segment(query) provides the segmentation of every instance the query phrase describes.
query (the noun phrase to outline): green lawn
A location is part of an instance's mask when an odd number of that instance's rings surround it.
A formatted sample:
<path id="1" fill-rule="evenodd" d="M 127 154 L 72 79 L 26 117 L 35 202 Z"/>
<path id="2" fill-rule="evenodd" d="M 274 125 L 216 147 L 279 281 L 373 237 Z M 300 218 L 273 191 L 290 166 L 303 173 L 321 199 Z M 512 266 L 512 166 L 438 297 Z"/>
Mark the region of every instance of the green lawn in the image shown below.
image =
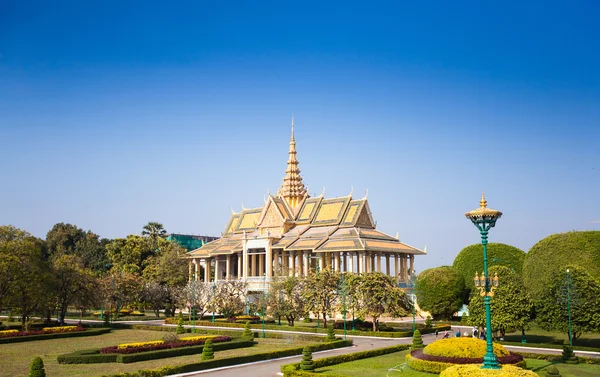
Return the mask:
<path id="1" fill-rule="evenodd" d="M 566 333 L 544 331 L 535 325 L 532 325 L 531 329 L 526 331 L 526 336 L 527 344 L 537 344 L 534 346 L 542 346 L 546 345 L 555 347 L 552 348 L 561 348 L 563 344 L 568 344 L 568 337 Z M 600 333 L 585 333 L 579 338 L 575 340 L 573 344 L 575 349 L 600 350 Z M 512 333 L 508 334 L 507 333 L 504 339 L 507 342 L 521 342 L 521 331 Z"/>
<path id="2" fill-rule="evenodd" d="M 404 362 L 405 355 L 411 351 L 404 351 L 386 355 L 339 364 L 318 369 L 317 372 L 337 374 L 350 376 L 363 377 L 430 377 L 434 376 L 433 374 L 415 371 L 407 367 L 400 368 Z M 580 364 L 574 365 L 558 363 L 552 363 L 544 360 L 526 359 L 528 369 L 532 370 L 541 376 L 546 376 L 545 370 L 548 366 L 553 365 L 557 367 L 563 377 L 595 377 L 600 376 L 600 365 L 596 365 Z M 402 369 L 402 371 L 392 371 L 388 372 L 391 368 L 398 369 Z"/>
<path id="3" fill-rule="evenodd" d="M 35 341 L 0 345 L 0 377 L 27 376 L 31 360 L 36 356 L 41 356 L 44 362 L 47 375 L 54 377 L 63 376 L 94 376 L 115 373 L 136 371 L 140 369 L 153 369 L 168 365 L 177 365 L 195 362 L 199 362 L 199 355 L 191 355 L 126 364 L 115 363 L 59 365 L 55 357 L 59 354 L 73 352 L 77 350 L 99 348 L 127 342 L 158 340 L 162 338 L 165 332 L 142 330 L 114 330 L 110 333 L 96 336 Z M 286 339 L 255 339 L 260 343 L 253 347 L 215 352 L 215 358 L 229 357 L 235 355 L 245 355 L 277 350 L 309 344 L 314 342 Z"/>

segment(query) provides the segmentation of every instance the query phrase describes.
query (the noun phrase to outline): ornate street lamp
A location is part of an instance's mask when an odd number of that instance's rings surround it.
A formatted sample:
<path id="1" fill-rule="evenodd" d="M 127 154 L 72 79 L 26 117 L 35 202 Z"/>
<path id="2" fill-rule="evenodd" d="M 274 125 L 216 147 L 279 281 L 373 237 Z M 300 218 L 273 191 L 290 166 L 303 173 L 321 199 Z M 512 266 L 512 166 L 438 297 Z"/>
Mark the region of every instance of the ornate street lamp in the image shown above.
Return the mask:
<path id="1" fill-rule="evenodd" d="M 416 275 L 416 271 L 412 269 L 411 273 L 411 277 L 409 279 L 408 284 L 407 284 L 410 289 L 411 287 L 411 296 L 412 316 L 412 327 L 413 335 L 416 330 L 415 309 L 415 296 L 414 289 L 417 276 Z"/>
<path id="2" fill-rule="evenodd" d="M 464 214 L 477 227 L 480 232 L 483 246 L 483 259 L 484 267 L 483 276 L 477 279 L 480 285 L 483 285 L 484 302 L 486 314 L 486 353 L 484 357 L 483 369 L 499 369 L 501 368 L 497 359 L 493 352 L 492 338 L 491 311 L 490 307 L 491 303 L 491 298 L 493 291 L 488 273 L 487 256 L 487 251 L 488 235 L 489 229 L 495 226 L 497 220 L 502 216 L 502 212 L 492 209 L 487 207 L 487 202 L 482 191 L 480 207 Z M 493 283 L 497 285 L 497 275 Z"/>

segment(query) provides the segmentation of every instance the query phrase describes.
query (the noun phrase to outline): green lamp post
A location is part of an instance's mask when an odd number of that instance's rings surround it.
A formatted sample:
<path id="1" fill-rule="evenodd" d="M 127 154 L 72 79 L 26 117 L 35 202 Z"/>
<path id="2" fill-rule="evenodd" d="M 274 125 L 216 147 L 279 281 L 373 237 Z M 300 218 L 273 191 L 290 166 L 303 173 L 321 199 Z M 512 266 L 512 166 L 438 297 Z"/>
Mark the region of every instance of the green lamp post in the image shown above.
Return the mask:
<path id="1" fill-rule="evenodd" d="M 502 212 L 487 208 L 487 202 L 482 191 L 480 207 L 465 214 L 466 217 L 477 227 L 480 232 L 483 246 L 483 261 L 484 267 L 483 286 L 484 301 L 486 316 L 486 352 L 482 369 L 499 369 L 501 368 L 497 359 L 493 352 L 492 337 L 491 312 L 491 297 L 493 294 L 491 284 L 488 273 L 487 256 L 487 251 L 488 235 L 489 229 L 495 226 L 497 220 L 502 216 Z M 497 284 L 497 278 L 494 282 Z"/>
<path id="2" fill-rule="evenodd" d="M 570 271 L 568 268 L 566 271 L 566 275 L 567 297 L 567 303 L 568 317 L 569 339 L 569 343 L 572 348 L 573 344 L 573 334 L 571 318 L 571 282 Z"/>
<path id="3" fill-rule="evenodd" d="M 346 297 L 346 288 L 344 280 L 345 274 L 343 273 L 341 274 L 340 287 L 341 295 L 342 299 L 343 309 L 342 311 L 344 324 L 344 340 L 346 340 L 347 334 L 347 324 Z"/>
<path id="4" fill-rule="evenodd" d="M 261 337 L 265 339 L 265 312 L 266 288 L 266 274 L 263 274 L 263 291 L 261 303 L 262 319 L 262 332 Z"/>

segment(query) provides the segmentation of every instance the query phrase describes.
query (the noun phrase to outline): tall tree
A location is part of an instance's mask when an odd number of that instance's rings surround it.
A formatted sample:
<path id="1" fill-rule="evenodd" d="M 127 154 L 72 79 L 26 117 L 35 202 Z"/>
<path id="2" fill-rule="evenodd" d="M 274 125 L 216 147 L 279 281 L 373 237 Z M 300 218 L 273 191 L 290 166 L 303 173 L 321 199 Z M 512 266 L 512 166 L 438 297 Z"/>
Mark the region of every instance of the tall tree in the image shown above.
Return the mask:
<path id="1" fill-rule="evenodd" d="M 464 300 L 465 290 L 465 282 L 462 276 L 450 266 L 444 266 L 426 270 L 419 274 L 414 288 L 420 308 L 431 313 L 434 318 L 441 319 L 451 319 L 454 313 L 458 311 L 462 306 Z"/>
<path id="2" fill-rule="evenodd" d="M 323 317 L 324 326 L 327 326 L 327 315 L 333 315 L 335 310 L 339 294 L 338 286 L 340 281 L 341 276 L 339 272 L 332 271 L 328 269 L 323 269 L 304 278 L 304 287 L 302 295 L 306 303 L 308 310 L 316 314 Z"/>
<path id="3" fill-rule="evenodd" d="M 46 239 L 49 255 L 60 254 L 69 254 L 76 255 L 76 246 L 78 242 L 85 239 L 87 233 L 82 229 L 72 224 L 56 223 L 46 235 Z"/>
<path id="4" fill-rule="evenodd" d="M 196 314 L 202 319 L 208 308 L 213 298 L 213 291 L 212 284 L 199 281 L 192 281 L 184 288 L 183 295 L 183 300 L 182 304 L 189 309 L 190 315 L 193 309 L 196 310 Z"/>
<path id="5" fill-rule="evenodd" d="M 164 228 L 163 224 L 162 224 L 158 222 L 150 222 L 144 226 L 142 232 L 142 236 L 147 236 L 155 240 L 159 238 L 166 238 L 167 234 L 167 232 Z"/>
<path id="6" fill-rule="evenodd" d="M 560 268 L 555 268 L 550 280 L 550 285 L 540 295 L 535 298 L 536 321 L 543 329 L 559 331 L 568 334 L 569 327 L 568 307 L 570 303 L 573 340 L 577 339 L 585 332 L 600 332 L 600 282 L 584 269 L 577 266 L 571 265 Z M 569 268 L 569 275 L 565 272 Z"/>
<path id="7" fill-rule="evenodd" d="M 407 314 L 411 307 L 411 304 L 407 296 L 401 289 L 397 287 L 394 278 L 379 272 L 360 274 L 359 284 L 357 288 L 361 296 L 362 305 L 360 311 L 361 315 L 372 317 L 373 327 L 373 331 L 378 331 L 379 319 L 382 315 L 386 313 L 393 317 L 403 316 Z"/>
<path id="8" fill-rule="evenodd" d="M 119 271 L 125 271 L 136 274 L 141 275 L 148 262 L 148 260 L 157 250 L 152 240 L 138 235 L 130 235 L 125 238 L 121 238 L 115 239 L 106 245 L 109 259 L 112 267 Z"/>
<path id="9" fill-rule="evenodd" d="M 19 271 L 23 262 L 20 260 L 20 255 L 26 254 L 28 249 L 35 248 L 35 245 L 30 234 L 12 226 L 0 226 L 0 307 L 2 307 L 3 301 L 7 299 L 13 291 L 14 287 L 14 283 L 19 276 Z"/>
<path id="10" fill-rule="evenodd" d="M 495 289 L 494 294 L 491 300 L 492 322 L 492 328 L 494 332 L 499 332 L 499 336 L 503 338 L 506 332 L 512 332 L 516 330 L 525 330 L 533 314 L 533 305 L 523 285 L 523 281 L 517 272 L 509 268 L 502 266 L 492 266 L 489 270 L 491 277 L 494 273 L 498 273 L 499 279 L 499 286 Z M 471 294 L 469 306 L 469 314 L 467 323 L 471 325 L 483 328 L 485 325 L 485 313 L 484 302 L 479 290 L 474 289 Z"/>
<path id="11" fill-rule="evenodd" d="M 54 278 L 56 291 L 55 292 L 60 313 L 59 314 L 60 321 L 64 322 L 68 307 L 76 302 L 83 303 L 87 297 L 91 296 L 90 292 L 97 288 L 97 281 L 91 270 L 84 267 L 81 258 L 74 255 L 62 254 L 57 254 L 52 257 L 51 262 L 51 272 Z"/>
<path id="12" fill-rule="evenodd" d="M 47 233 L 46 240 L 49 255 L 57 255 L 61 254 L 74 255 L 80 258 L 85 268 L 89 268 L 99 275 L 107 270 L 106 265 L 109 263 L 106 248 L 107 240 L 100 240 L 99 236 L 90 231 L 85 231 L 72 224 L 58 223 Z"/>
<path id="13" fill-rule="evenodd" d="M 140 300 L 142 291 L 143 284 L 142 280 L 138 275 L 125 270 L 120 270 L 114 267 L 105 275 L 104 275 L 100 281 L 100 290 L 103 294 L 103 300 L 106 305 L 114 310 L 119 309 L 127 305 L 136 303 Z"/>
<path id="14" fill-rule="evenodd" d="M 231 281 L 224 281 L 220 282 L 214 286 L 214 293 L 211 300 L 210 307 L 213 312 L 219 312 L 226 318 L 238 315 L 242 313 L 245 307 L 245 300 L 247 288 L 247 284 L 241 281 L 229 280 Z"/>
<path id="15" fill-rule="evenodd" d="M 144 285 L 142 292 L 142 301 L 147 305 L 154 311 L 156 318 L 160 318 L 160 310 L 165 308 L 165 304 L 169 299 L 169 294 L 166 287 L 154 281 L 147 281 Z"/>
<path id="16" fill-rule="evenodd" d="M 267 307 L 273 316 L 277 317 L 282 316 L 286 318 L 289 326 L 294 326 L 295 320 L 299 319 L 307 314 L 306 301 L 302 294 L 304 289 L 303 285 L 304 283 L 300 278 L 293 276 L 278 277 L 270 283 L 267 301 Z"/>

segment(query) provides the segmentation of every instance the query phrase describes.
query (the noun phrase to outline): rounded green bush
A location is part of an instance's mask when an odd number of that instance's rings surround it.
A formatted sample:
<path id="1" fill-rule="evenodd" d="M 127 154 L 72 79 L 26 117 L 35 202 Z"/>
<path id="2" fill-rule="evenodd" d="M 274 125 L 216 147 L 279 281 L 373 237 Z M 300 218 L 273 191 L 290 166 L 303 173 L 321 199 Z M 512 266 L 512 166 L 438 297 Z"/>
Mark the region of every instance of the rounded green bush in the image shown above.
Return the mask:
<path id="1" fill-rule="evenodd" d="M 468 288 L 473 288 L 474 285 L 473 280 L 476 272 L 480 274 L 483 272 L 483 244 L 473 244 L 462 249 L 456 257 L 452 266 L 464 279 Z M 489 243 L 487 246 L 488 266 L 502 265 L 515 270 L 520 276 L 522 269 L 526 253 L 520 249 L 510 245 L 499 243 Z"/>
<path id="2" fill-rule="evenodd" d="M 566 265 L 573 265 L 583 269 L 596 279 L 600 280 L 600 231 L 574 231 L 565 233 L 553 234 L 541 240 L 532 247 L 526 256 L 523 265 L 523 275 L 524 285 L 533 297 L 542 296 L 544 291 L 550 286 L 552 279 L 560 269 L 564 269 Z"/>
<path id="3" fill-rule="evenodd" d="M 30 372 L 28 376 L 29 377 L 46 377 L 43 361 L 40 357 L 35 357 L 31 363 Z"/>
<path id="4" fill-rule="evenodd" d="M 442 266 L 425 270 L 419 274 L 414 289 L 419 307 L 423 310 L 430 312 L 433 317 L 437 319 L 450 319 L 454 313 L 458 311 L 462 306 L 465 293 L 465 283 L 463 278 L 453 267 L 447 266 Z"/>

